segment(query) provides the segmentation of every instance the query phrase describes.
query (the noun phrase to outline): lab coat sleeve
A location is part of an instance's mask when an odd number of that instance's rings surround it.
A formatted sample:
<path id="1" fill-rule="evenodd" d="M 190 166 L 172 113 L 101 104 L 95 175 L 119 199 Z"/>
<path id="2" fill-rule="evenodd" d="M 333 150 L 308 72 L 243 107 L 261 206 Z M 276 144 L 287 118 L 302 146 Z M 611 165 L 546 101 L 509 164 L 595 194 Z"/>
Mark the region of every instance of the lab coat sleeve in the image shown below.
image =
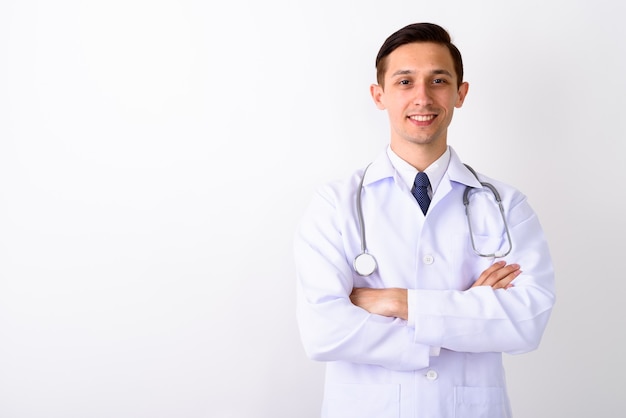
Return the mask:
<path id="1" fill-rule="evenodd" d="M 315 195 L 296 232 L 294 248 L 297 276 L 297 317 L 304 349 L 309 357 L 318 361 L 344 361 L 381 366 L 393 370 L 416 370 L 427 366 L 429 359 L 429 347 L 414 341 L 413 328 L 405 326 L 407 321 L 371 314 L 352 304 L 349 297 L 353 287 L 353 273 L 344 251 L 344 238 L 337 206 L 337 201 L 330 188 L 325 188 Z"/>
<path id="2" fill-rule="evenodd" d="M 506 258 L 507 263 L 519 263 L 523 272 L 514 280 L 512 288 L 495 290 L 488 286 L 475 287 L 468 290 L 432 290 L 422 289 L 409 291 L 410 314 L 415 325 L 415 341 L 461 352 L 502 352 L 517 354 L 534 350 L 538 347 L 555 302 L 554 273 L 548 247 L 539 221 L 524 197 L 511 211 L 508 218 L 514 242 L 513 250 Z"/>

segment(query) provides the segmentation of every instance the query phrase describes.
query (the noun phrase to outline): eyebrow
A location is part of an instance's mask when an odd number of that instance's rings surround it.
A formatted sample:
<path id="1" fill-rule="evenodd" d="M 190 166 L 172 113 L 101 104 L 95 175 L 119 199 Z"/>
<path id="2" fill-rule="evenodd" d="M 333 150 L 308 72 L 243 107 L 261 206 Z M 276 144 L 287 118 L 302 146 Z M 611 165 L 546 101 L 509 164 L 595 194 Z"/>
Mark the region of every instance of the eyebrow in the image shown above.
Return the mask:
<path id="1" fill-rule="evenodd" d="M 448 70 L 442 69 L 435 69 L 437 70 L 433 70 L 428 74 L 435 75 L 439 75 L 441 74 L 453 77 L 453 76 Z M 408 75 L 415 74 L 415 71 L 406 69 L 407 70 L 399 70 L 395 72 L 391 75 L 393 77 L 401 75 Z"/>

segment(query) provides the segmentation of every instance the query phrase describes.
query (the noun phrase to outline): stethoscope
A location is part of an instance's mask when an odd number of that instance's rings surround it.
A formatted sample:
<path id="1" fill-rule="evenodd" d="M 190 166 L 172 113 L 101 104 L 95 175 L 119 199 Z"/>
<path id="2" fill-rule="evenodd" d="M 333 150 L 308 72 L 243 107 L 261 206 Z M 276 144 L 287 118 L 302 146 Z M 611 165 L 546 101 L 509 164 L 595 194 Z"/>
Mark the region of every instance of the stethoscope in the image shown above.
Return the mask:
<path id="1" fill-rule="evenodd" d="M 493 194 L 498 206 L 503 223 L 508 243 L 508 249 L 505 251 L 497 251 L 493 253 L 483 253 L 476 248 L 472 227 L 470 219 L 471 215 L 470 210 L 470 193 L 474 188 L 471 186 L 467 186 L 463 195 L 463 202 L 467 219 L 471 244 L 475 254 L 481 257 L 492 258 L 499 258 L 504 257 L 510 253 L 513 247 L 509 228 L 505 216 L 501 197 L 495 186 L 489 183 L 480 181 L 476 172 L 469 165 L 465 164 L 482 186 L 490 190 Z M 353 264 L 355 271 L 362 276 L 370 276 L 377 268 L 377 263 L 375 257 L 367 251 L 366 238 L 361 199 L 362 190 L 366 172 L 369 167 L 369 164 L 364 170 L 357 190 L 356 199 L 356 205 L 357 215 L 360 233 L 361 247 L 361 253 L 355 257 Z"/>

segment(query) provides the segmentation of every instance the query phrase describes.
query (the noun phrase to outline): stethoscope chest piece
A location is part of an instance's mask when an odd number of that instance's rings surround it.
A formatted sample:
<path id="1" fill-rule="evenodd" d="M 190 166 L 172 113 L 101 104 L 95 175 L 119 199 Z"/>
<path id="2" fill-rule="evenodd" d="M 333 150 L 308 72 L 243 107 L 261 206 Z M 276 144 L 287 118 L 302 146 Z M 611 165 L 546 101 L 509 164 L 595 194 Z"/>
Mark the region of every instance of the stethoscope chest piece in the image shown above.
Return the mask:
<path id="1" fill-rule="evenodd" d="M 370 254 L 366 252 L 363 252 L 356 257 L 353 262 L 354 268 L 357 273 L 362 276 L 368 276 L 372 274 L 377 268 L 377 264 L 375 258 Z"/>

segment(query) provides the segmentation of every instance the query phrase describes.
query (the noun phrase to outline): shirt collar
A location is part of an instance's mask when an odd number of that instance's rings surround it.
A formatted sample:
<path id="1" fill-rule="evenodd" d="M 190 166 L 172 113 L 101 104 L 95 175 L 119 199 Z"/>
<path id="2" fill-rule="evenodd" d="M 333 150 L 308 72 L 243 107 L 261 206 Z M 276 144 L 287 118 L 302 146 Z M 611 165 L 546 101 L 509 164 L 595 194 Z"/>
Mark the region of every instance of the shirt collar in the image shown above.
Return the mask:
<path id="1" fill-rule="evenodd" d="M 391 149 L 390 144 L 387 147 L 387 153 L 389 160 L 398 173 L 399 177 L 405 182 L 410 191 L 412 187 L 418 170 L 400 157 Z M 451 153 L 449 147 L 447 147 L 445 153 L 424 170 L 428 176 L 431 186 L 432 193 L 434 194 L 444 175 L 448 167 L 451 157 Z"/>

